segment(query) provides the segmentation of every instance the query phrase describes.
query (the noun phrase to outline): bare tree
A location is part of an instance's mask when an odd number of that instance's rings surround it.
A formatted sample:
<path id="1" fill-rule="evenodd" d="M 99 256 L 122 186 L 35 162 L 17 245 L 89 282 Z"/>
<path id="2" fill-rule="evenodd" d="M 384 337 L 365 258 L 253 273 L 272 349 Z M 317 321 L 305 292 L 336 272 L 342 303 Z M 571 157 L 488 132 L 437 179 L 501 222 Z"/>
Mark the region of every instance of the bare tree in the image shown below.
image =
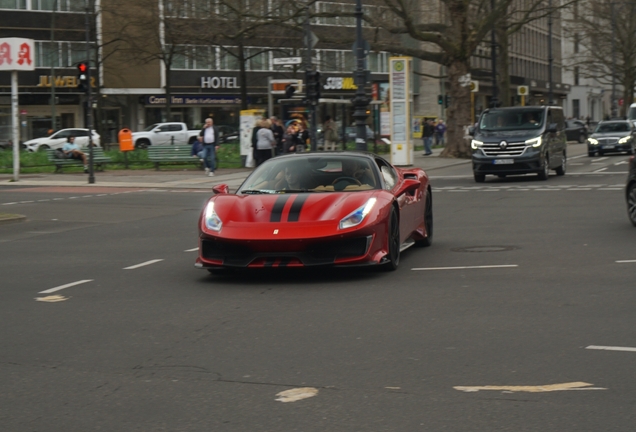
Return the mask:
<path id="1" fill-rule="evenodd" d="M 616 92 L 621 91 L 624 102 L 620 108 L 620 116 L 626 116 L 626 109 L 634 102 L 634 88 L 636 84 L 636 22 L 633 18 L 636 8 L 636 1 L 610 1 L 590 0 L 582 3 L 573 9 L 573 17 L 570 21 L 568 26 L 575 43 L 575 53 L 571 58 L 567 59 L 569 67 L 577 70 L 581 76 L 595 79 L 602 84 L 616 88 Z M 612 94 L 612 114 L 616 116 L 617 102 Z"/>
<path id="2" fill-rule="evenodd" d="M 117 35 L 117 49 L 125 55 L 129 60 L 138 64 L 144 64 L 159 60 L 163 65 L 165 70 L 165 84 L 166 102 L 164 117 L 166 121 L 170 121 L 171 103 L 171 71 L 177 59 L 188 54 L 187 47 L 184 43 L 190 35 L 192 22 L 178 18 L 186 14 L 188 2 L 153 0 L 136 0 L 132 2 L 125 0 L 109 0 L 107 11 L 118 25 L 110 29 L 110 39 Z"/>

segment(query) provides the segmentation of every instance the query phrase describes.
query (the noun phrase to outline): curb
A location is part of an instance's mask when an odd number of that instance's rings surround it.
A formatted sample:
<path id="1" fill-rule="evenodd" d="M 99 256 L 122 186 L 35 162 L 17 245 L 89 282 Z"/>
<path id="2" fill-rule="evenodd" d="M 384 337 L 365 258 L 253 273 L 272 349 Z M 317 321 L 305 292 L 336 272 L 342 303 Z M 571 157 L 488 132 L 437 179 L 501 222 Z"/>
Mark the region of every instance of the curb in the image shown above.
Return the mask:
<path id="1" fill-rule="evenodd" d="M 24 222 L 27 220 L 26 216 L 18 214 L 12 214 L 0 213 L 0 225 L 15 223 Z"/>

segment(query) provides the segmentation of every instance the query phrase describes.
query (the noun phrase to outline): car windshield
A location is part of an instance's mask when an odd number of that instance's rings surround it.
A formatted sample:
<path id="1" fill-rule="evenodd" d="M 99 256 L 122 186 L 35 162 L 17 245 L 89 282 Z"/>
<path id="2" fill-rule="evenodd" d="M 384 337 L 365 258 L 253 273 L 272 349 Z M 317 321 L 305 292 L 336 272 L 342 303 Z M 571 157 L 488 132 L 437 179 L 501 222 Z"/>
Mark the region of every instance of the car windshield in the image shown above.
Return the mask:
<path id="1" fill-rule="evenodd" d="M 250 175 L 239 189 L 237 194 L 270 194 L 310 192 L 350 192 L 375 189 L 381 188 L 377 174 L 377 170 L 371 159 L 363 156 L 347 155 L 319 156 L 296 156 L 270 159 L 260 166 Z"/>
<path id="2" fill-rule="evenodd" d="M 506 131 L 529 130 L 537 130 L 543 125 L 544 119 L 544 110 L 540 109 L 520 109 L 516 110 L 491 110 L 483 114 L 480 120 L 479 126 L 480 130 L 487 131 Z"/>
<path id="3" fill-rule="evenodd" d="M 614 122 L 612 123 L 600 123 L 597 127 L 594 132 L 597 133 L 626 132 L 630 131 L 629 124 L 626 122 Z"/>
<path id="4" fill-rule="evenodd" d="M 148 132 L 153 130 L 154 128 L 158 126 L 158 124 L 153 124 L 144 129 L 144 131 Z"/>

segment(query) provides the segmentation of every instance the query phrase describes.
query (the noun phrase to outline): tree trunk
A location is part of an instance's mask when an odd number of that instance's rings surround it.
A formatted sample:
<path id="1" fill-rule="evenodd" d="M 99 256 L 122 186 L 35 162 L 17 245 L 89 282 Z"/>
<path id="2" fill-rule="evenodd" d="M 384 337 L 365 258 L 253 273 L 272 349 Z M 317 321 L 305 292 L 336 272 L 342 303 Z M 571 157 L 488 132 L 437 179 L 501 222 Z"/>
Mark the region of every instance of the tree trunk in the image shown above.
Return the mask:
<path id="1" fill-rule="evenodd" d="M 171 117 L 171 64 L 165 62 L 166 70 L 166 80 L 165 91 L 166 99 L 165 112 L 165 116 L 164 121 L 169 122 L 172 120 Z"/>
<path id="2" fill-rule="evenodd" d="M 242 41 L 238 43 L 238 51 L 237 56 L 239 64 L 239 79 L 240 83 L 241 103 L 241 110 L 247 110 L 249 107 L 248 103 L 247 88 L 247 83 L 246 62 L 244 48 Z"/>
<path id="3" fill-rule="evenodd" d="M 447 139 L 445 147 L 441 155 L 442 157 L 471 158 L 470 140 L 464 139 L 465 133 L 464 127 L 471 125 L 471 118 L 470 105 L 465 102 L 470 99 L 470 87 L 466 86 L 462 87 L 459 80 L 460 77 L 470 72 L 469 60 L 461 59 L 463 60 L 456 60 L 448 65 L 448 76 L 450 101 L 450 105 L 447 111 Z"/>
<path id="4" fill-rule="evenodd" d="M 503 18 L 496 26 L 496 39 L 499 50 L 497 60 L 498 83 L 499 89 L 499 101 L 502 107 L 511 106 L 510 76 L 509 69 L 509 40 L 507 30 L 505 27 L 506 22 Z"/>

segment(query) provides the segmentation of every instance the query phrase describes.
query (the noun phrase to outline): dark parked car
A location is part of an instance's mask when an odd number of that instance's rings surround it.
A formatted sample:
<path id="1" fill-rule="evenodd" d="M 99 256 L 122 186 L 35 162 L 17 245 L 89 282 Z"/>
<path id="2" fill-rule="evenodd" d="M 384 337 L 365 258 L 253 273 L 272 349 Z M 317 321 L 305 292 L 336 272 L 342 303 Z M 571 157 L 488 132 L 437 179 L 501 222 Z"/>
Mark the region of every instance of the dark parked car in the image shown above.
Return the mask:
<path id="1" fill-rule="evenodd" d="M 588 139 L 588 156 L 593 157 L 596 153 L 600 156 L 606 153 L 613 152 L 625 152 L 629 154 L 633 154 L 636 147 L 636 127 L 631 121 L 623 120 L 600 121 L 593 133 Z"/>
<path id="2" fill-rule="evenodd" d="M 349 141 L 355 141 L 357 134 L 357 130 L 355 126 L 351 127 L 346 127 L 345 132 Z M 367 125 L 366 128 L 366 137 L 367 141 L 373 141 L 375 135 L 372 129 Z"/>
<path id="3" fill-rule="evenodd" d="M 567 141 L 577 141 L 580 143 L 584 143 L 588 136 L 588 129 L 586 125 L 583 121 L 577 120 L 566 120 L 566 130 L 565 130 Z"/>
<path id="4" fill-rule="evenodd" d="M 632 156 L 629 162 L 629 172 L 626 187 L 626 200 L 627 206 L 628 216 L 633 225 L 636 226 L 636 158 Z"/>
<path id="5" fill-rule="evenodd" d="M 237 129 L 231 126 L 225 125 L 218 126 L 221 140 L 222 143 L 234 142 L 239 140 L 239 133 Z"/>

